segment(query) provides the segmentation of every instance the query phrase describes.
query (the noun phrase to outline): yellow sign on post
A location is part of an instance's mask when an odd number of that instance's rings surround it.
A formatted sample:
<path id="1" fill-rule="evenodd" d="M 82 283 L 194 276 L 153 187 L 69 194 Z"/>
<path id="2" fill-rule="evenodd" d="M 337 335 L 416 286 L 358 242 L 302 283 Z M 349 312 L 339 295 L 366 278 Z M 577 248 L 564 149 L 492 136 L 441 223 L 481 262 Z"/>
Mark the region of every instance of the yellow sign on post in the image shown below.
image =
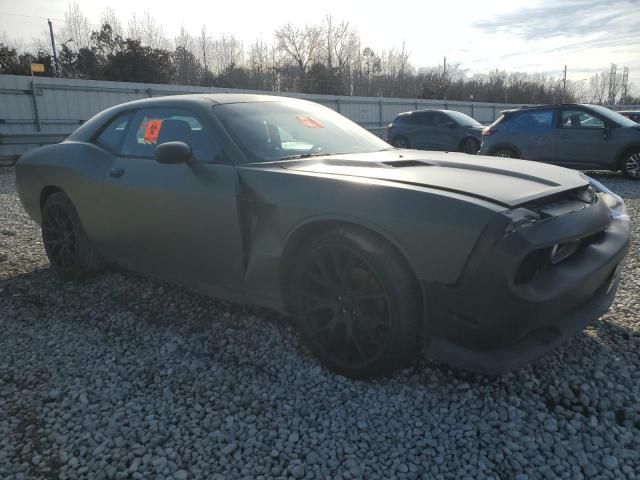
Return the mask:
<path id="1" fill-rule="evenodd" d="M 45 68 L 44 64 L 36 63 L 32 63 L 31 66 L 31 73 L 43 73 L 45 72 Z"/>

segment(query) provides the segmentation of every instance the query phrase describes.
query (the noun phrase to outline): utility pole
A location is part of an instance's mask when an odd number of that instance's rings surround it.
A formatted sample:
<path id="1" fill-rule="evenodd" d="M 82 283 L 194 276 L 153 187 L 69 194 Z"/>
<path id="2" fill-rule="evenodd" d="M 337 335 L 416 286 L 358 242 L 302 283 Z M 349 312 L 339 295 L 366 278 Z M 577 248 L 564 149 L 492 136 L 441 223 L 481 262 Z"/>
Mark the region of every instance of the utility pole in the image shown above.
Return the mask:
<path id="1" fill-rule="evenodd" d="M 60 76 L 60 73 L 56 49 L 54 37 L 52 23 L 50 19 L 48 19 L 48 23 L 50 35 L 51 46 L 53 55 L 54 65 L 55 76 L 58 77 Z"/>
<path id="2" fill-rule="evenodd" d="M 562 103 L 565 103 L 566 101 L 566 91 L 567 71 L 567 65 L 564 66 L 563 84 L 563 88 Z"/>
<path id="3" fill-rule="evenodd" d="M 443 76 L 446 77 L 447 73 L 447 63 L 446 56 L 444 56 L 443 69 Z"/>

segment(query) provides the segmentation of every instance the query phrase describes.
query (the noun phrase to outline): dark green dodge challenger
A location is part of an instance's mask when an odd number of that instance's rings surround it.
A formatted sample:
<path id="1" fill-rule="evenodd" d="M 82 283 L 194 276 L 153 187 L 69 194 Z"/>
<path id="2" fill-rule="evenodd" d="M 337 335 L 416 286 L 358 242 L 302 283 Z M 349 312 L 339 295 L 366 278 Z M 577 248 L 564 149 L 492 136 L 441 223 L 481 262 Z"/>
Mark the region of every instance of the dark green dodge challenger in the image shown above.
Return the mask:
<path id="1" fill-rule="evenodd" d="M 93 117 L 62 143 L 26 152 L 17 165 L 18 192 L 26 210 L 41 225 L 44 245 L 53 269 L 68 278 L 77 278 L 111 262 L 212 295 L 269 307 L 292 314 L 310 348 L 331 369 L 356 379 L 388 374 L 409 364 L 423 345 L 430 356 L 474 371 L 495 374 L 523 365 L 579 331 L 608 309 L 618 287 L 618 273 L 629 243 L 629 220 L 622 199 L 583 174 L 553 166 L 517 160 L 396 149 L 329 109 L 307 101 L 255 95 L 200 95 L 141 100 L 113 107 Z"/>

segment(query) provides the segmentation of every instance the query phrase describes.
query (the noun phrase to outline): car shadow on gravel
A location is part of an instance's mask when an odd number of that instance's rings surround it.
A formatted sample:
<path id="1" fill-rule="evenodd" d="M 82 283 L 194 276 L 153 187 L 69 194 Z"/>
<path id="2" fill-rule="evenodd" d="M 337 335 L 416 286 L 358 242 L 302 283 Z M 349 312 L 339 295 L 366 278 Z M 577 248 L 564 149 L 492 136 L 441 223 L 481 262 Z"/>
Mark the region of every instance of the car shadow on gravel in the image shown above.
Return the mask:
<path id="1" fill-rule="evenodd" d="M 0 280 L 0 304 L 15 304 L 34 311 L 38 316 L 66 310 L 65 305 L 73 302 L 78 313 L 74 315 L 58 315 L 59 322 L 90 323 L 100 328 L 101 320 L 112 314 L 121 313 L 134 316 L 135 320 L 156 327 L 173 329 L 182 336 L 198 335 L 209 331 L 215 322 L 232 329 L 250 328 L 250 325 L 242 325 L 239 319 L 249 317 L 260 323 L 271 326 L 292 337 L 290 344 L 297 354 L 311 357 L 311 352 L 300 342 L 291 318 L 267 309 L 219 300 L 135 273 L 121 270 L 112 270 L 77 281 L 66 281 L 61 279 L 46 266 Z M 614 354 L 618 344 L 624 341 L 626 351 L 640 351 L 640 333 L 602 319 L 594 326 L 522 369 L 500 376 L 479 375 L 426 358 L 424 354 L 411 366 L 402 371 L 400 376 L 412 383 L 421 384 L 431 383 L 429 377 L 435 373 L 441 378 L 478 386 L 496 384 L 504 381 L 505 377 L 525 372 L 541 377 L 547 377 L 552 369 L 581 368 L 595 357 Z M 110 335 L 117 335 L 122 332 L 110 331 Z"/>

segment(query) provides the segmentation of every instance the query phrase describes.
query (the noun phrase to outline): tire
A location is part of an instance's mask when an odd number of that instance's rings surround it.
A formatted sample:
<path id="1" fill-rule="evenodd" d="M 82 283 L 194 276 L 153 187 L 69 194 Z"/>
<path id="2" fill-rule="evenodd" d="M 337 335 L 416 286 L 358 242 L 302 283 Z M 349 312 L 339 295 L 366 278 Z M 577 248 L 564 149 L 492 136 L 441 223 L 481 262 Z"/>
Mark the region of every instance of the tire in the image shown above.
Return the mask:
<path id="1" fill-rule="evenodd" d="M 476 155 L 480 147 L 479 143 L 475 140 L 471 138 L 464 138 L 460 144 L 459 148 L 459 152 Z"/>
<path id="2" fill-rule="evenodd" d="M 422 312 L 422 301 L 417 281 L 404 260 L 390 245 L 376 236 L 358 228 L 345 226 L 330 230 L 309 240 L 298 250 L 286 285 L 291 311 L 299 326 L 304 341 L 323 364 L 335 372 L 354 379 L 368 379 L 387 375 L 410 364 L 415 358 L 419 349 Z"/>
<path id="3" fill-rule="evenodd" d="M 400 135 L 393 138 L 392 142 L 390 143 L 397 148 L 409 149 L 411 146 L 409 141 L 407 137 L 403 136 Z"/>
<path id="4" fill-rule="evenodd" d="M 493 156 L 505 158 L 519 158 L 518 154 L 511 149 L 507 148 L 502 148 L 497 150 L 491 155 Z"/>
<path id="5" fill-rule="evenodd" d="M 622 172 L 625 177 L 635 180 L 640 180 L 640 149 L 636 149 L 626 153 L 623 157 L 621 161 L 620 166 Z"/>
<path id="6" fill-rule="evenodd" d="M 63 192 L 55 192 L 47 198 L 42 209 L 42 219 L 41 223 L 43 244 L 52 269 L 63 278 L 70 279 L 75 279 L 98 271 L 104 267 L 104 262 L 89 242 L 76 210 L 69 198 Z"/>

